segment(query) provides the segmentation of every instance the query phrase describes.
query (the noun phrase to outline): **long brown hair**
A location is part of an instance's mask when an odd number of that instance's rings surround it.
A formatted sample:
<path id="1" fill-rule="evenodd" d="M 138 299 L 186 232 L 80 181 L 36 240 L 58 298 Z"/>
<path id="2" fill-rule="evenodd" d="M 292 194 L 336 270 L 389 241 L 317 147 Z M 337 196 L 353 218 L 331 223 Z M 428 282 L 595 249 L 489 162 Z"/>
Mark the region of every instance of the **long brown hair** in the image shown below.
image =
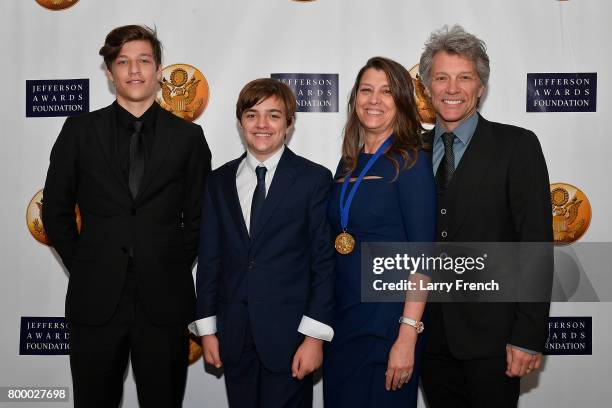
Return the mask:
<path id="1" fill-rule="evenodd" d="M 395 167 L 397 178 L 400 170 L 400 164 L 396 158 L 398 154 L 403 158 L 402 169 L 411 167 L 417 159 L 418 151 L 422 146 L 422 128 L 418 119 L 418 114 L 414 96 L 414 91 L 411 77 L 408 71 L 400 64 L 390 59 L 383 57 L 373 57 L 361 68 L 357 76 L 349 98 L 347 123 L 344 128 L 342 151 L 342 157 L 345 164 L 344 170 L 346 175 L 353 172 L 357 165 L 359 154 L 364 145 L 364 131 L 356 112 L 355 105 L 360 82 L 365 71 L 371 68 L 385 72 L 396 107 L 396 114 L 393 125 L 395 137 L 392 144 L 385 154 Z"/>

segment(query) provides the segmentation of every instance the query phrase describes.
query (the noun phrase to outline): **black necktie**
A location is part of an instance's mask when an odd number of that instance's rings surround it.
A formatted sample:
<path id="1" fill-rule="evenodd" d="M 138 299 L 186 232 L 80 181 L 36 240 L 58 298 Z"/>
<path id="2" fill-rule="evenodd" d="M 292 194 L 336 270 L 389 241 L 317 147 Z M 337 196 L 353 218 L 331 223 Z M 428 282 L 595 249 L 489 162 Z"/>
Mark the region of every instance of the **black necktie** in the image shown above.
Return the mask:
<path id="1" fill-rule="evenodd" d="M 129 186 L 133 199 L 135 199 L 137 195 L 144 174 L 145 162 L 145 153 L 143 136 L 141 132 L 143 124 L 141 121 L 133 121 L 134 132 L 131 136 L 130 142 L 129 163 Z"/>
<path id="2" fill-rule="evenodd" d="M 442 134 L 442 138 L 444 145 L 445 153 L 439 165 L 436 176 L 438 191 L 442 192 L 446 190 L 453 176 L 455 169 L 455 158 L 453 148 L 455 137 L 454 133 L 451 132 Z"/>
<path id="3" fill-rule="evenodd" d="M 265 178 L 267 168 L 263 166 L 258 166 L 255 170 L 257 178 L 257 184 L 254 192 L 252 201 L 251 206 L 250 223 L 250 227 L 249 231 L 251 236 L 253 234 L 257 219 L 260 213 L 264 203 L 266 197 Z"/>

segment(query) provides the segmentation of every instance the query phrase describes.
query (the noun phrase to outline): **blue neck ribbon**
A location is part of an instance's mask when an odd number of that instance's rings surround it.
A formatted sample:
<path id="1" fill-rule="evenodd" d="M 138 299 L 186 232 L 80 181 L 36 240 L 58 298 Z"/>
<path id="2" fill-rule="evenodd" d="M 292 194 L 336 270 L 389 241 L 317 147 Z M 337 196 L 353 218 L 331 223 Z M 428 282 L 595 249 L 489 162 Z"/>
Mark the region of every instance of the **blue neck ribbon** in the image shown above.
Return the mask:
<path id="1" fill-rule="evenodd" d="M 346 231 L 348 224 L 350 206 L 357 191 L 362 181 L 367 173 L 379 158 L 387 149 L 391 144 L 393 140 L 393 136 L 389 136 L 386 140 L 377 150 L 369 160 L 359 174 L 345 202 L 344 198 L 346 194 L 352 173 L 346 175 L 342 185 L 340 199 L 340 219 L 342 230 Z"/>

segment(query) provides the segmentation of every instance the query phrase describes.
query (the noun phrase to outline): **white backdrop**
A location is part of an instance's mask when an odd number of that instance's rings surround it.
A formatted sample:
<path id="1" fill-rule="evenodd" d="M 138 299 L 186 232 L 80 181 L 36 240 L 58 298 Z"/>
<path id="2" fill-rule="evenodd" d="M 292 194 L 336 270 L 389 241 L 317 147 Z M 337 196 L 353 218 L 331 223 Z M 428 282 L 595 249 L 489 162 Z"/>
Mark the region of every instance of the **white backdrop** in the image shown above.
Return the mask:
<path id="1" fill-rule="evenodd" d="M 195 121 L 203 127 L 212 151 L 214 168 L 240 155 L 243 149 L 236 128 L 234 110 L 239 90 L 248 80 L 276 73 L 339 73 L 339 113 L 299 113 L 290 147 L 298 153 L 335 170 L 338 159 L 348 93 L 357 72 L 369 57 L 376 55 L 391 57 L 409 68 L 416 64 L 429 33 L 445 24 L 459 23 L 486 41 L 491 61 L 490 84 L 481 111 L 487 119 L 527 127 L 538 135 L 547 160 L 551 181 L 574 184 L 587 194 L 594 212 L 591 224 L 581 241 L 608 241 L 612 222 L 607 215 L 611 196 L 607 175 L 612 174 L 612 142 L 604 121 L 612 115 L 610 96 L 610 50 L 612 2 L 605 0 L 578 1 L 532 0 L 318 0 L 309 3 L 286 0 L 82 0 L 64 11 L 49 11 L 32 0 L 3 0 L 0 20 L 2 62 L 0 70 L 4 95 L 0 100 L 2 143 L 0 151 L 2 198 L 0 249 L 3 282 L 0 288 L 0 386 L 70 386 L 71 381 L 67 356 L 19 356 L 19 329 L 21 316 L 62 316 L 67 278 L 51 250 L 33 239 L 23 220 L 29 200 L 44 184 L 50 150 L 65 117 L 25 118 L 25 80 L 34 79 L 90 78 L 90 110 L 108 105 L 115 98 L 104 75 L 102 60 L 97 53 L 107 33 L 116 26 L 135 23 L 156 26 L 164 47 L 164 65 L 183 63 L 197 67 L 209 81 L 210 95 L 206 111 Z M 609 346 L 612 336 L 609 303 L 553 304 L 551 316 L 593 316 L 593 356 L 548 356 L 542 372 L 524 382 L 520 407 L 600 407 L 611 397 L 610 387 L 612 354 Z M 525 113 L 526 76 L 530 72 L 596 72 L 598 82 L 597 113 Z M 190 367 L 184 407 L 227 407 L 223 381 L 205 372 L 200 361 Z M 137 407 L 134 383 L 130 372 L 126 381 L 124 407 Z M 322 407 L 320 382 L 315 389 L 315 407 Z"/>

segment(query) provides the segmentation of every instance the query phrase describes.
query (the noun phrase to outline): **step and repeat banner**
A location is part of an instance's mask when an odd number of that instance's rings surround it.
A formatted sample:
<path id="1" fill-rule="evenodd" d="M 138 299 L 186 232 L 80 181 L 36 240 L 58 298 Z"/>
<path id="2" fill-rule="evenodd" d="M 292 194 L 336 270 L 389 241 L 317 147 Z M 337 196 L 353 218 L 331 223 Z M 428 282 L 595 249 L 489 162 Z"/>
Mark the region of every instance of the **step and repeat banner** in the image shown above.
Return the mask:
<path id="1" fill-rule="evenodd" d="M 556 302 L 551 307 L 550 330 L 543 370 L 523 380 L 520 407 L 601 407 L 610 399 L 612 325 L 610 297 L 597 295 L 607 281 L 593 282 L 589 274 L 612 274 L 610 263 L 594 262 L 589 250 L 579 251 L 579 245 L 609 242 L 612 228 L 610 186 L 612 139 L 605 123 L 612 115 L 610 78 L 612 58 L 608 42 L 612 35 L 612 3 L 607 0 L 222 0 L 3 0 L 1 16 L 2 52 L 1 145 L 0 154 L 2 197 L 0 248 L 2 283 L 0 287 L 0 388 L 58 387 L 55 407 L 72 407 L 68 355 L 69 333 L 63 314 L 68 276 L 48 242 L 41 219 L 42 193 L 51 148 L 66 118 L 103 107 L 114 101 L 113 89 L 106 77 L 104 64 L 98 52 L 109 30 L 124 24 L 144 24 L 155 27 L 164 46 L 163 77 L 157 102 L 177 115 L 202 125 L 212 152 L 214 169 L 244 152 L 235 120 L 235 103 L 242 85 L 258 77 L 273 77 L 290 85 L 297 95 L 298 117 L 289 145 L 294 151 L 333 170 L 338 162 L 349 91 L 359 68 L 372 56 L 383 55 L 402 63 L 413 75 L 425 128 L 435 121 L 417 76 L 420 53 L 430 32 L 447 24 L 460 24 L 486 42 L 491 62 L 490 84 L 481 102 L 481 111 L 487 119 L 533 129 L 541 142 L 550 173 L 555 239 L 563 251 L 558 257 L 571 259 L 574 265 L 561 286 L 567 302 Z M 227 407 L 222 374 L 204 366 L 197 343 L 192 343 L 185 407 Z M 131 371 L 125 381 L 124 407 L 137 407 L 135 387 Z M 20 404 L 2 397 L 0 406 L 48 406 L 48 402 Z M 322 407 L 320 380 L 315 387 L 315 407 Z"/>

